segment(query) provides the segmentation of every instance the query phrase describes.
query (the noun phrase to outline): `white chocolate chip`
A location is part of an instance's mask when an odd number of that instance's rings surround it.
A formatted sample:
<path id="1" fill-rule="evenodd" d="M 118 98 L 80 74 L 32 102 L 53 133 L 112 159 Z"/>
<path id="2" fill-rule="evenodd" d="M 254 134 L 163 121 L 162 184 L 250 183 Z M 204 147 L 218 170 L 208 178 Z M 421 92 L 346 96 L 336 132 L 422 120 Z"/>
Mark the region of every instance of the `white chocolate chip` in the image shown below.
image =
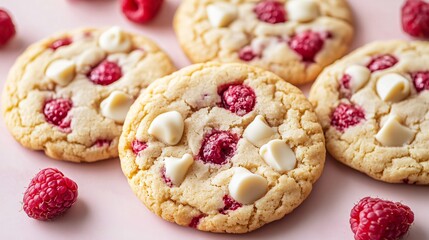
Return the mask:
<path id="1" fill-rule="evenodd" d="M 182 158 L 167 157 L 164 159 L 165 167 L 165 175 L 171 180 L 174 185 L 179 186 L 183 181 L 186 175 L 189 168 L 193 163 L 194 161 L 193 156 L 189 154 L 184 154 Z"/>
<path id="2" fill-rule="evenodd" d="M 91 48 L 86 50 L 77 58 L 76 62 L 77 66 L 79 69 L 83 69 L 86 67 L 90 67 L 95 66 L 99 63 L 106 57 L 106 53 L 102 50 L 99 48 Z"/>
<path id="3" fill-rule="evenodd" d="M 376 85 L 376 89 L 378 94 L 383 101 L 388 101 L 397 102 L 402 100 L 407 97 L 410 93 L 410 85 L 409 80 L 402 76 L 398 74 L 394 73 L 390 73 L 383 76 L 377 81 Z"/>
<path id="4" fill-rule="evenodd" d="M 391 114 L 383 126 L 376 135 L 376 139 L 384 146 L 395 147 L 402 146 L 405 144 L 409 144 L 412 140 L 414 138 L 415 132 L 399 123 L 399 118 L 395 115 Z"/>
<path id="5" fill-rule="evenodd" d="M 266 179 L 259 175 L 251 173 L 247 169 L 240 167 L 234 169 L 234 174 L 228 186 L 229 192 L 232 198 L 238 202 L 244 204 L 251 204 L 265 195 L 268 189 L 268 184 Z"/>
<path id="6" fill-rule="evenodd" d="M 243 134 L 243 137 L 247 139 L 250 142 L 257 147 L 260 147 L 270 140 L 271 138 L 275 133 L 275 131 L 268 125 L 263 116 L 259 115 L 257 116 L 256 116 L 254 120 L 248 125 Z"/>
<path id="7" fill-rule="evenodd" d="M 274 169 L 279 172 L 288 171 L 294 169 L 296 165 L 296 156 L 292 150 L 284 141 L 280 140 L 272 140 L 261 147 L 259 153 L 268 165 L 269 165 Z"/>
<path id="8" fill-rule="evenodd" d="M 370 70 L 366 67 L 359 65 L 352 65 L 346 69 L 345 74 L 349 75 L 351 79 L 350 84 L 350 90 L 354 93 L 358 91 L 360 89 L 367 83 L 369 79 L 371 74 Z"/>
<path id="9" fill-rule="evenodd" d="M 166 144 L 171 145 L 176 145 L 181 139 L 183 134 L 184 128 L 184 121 L 181 114 L 176 111 L 171 111 L 158 115 L 152 122 L 148 130 L 148 133 Z"/>
<path id="10" fill-rule="evenodd" d="M 228 3 L 221 2 L 221 3 L 212 4 L 206 7 L 208 18 L 212 26 L 220 28 L 228 26 L 231 22 L 235 20 L 237 16 L 237 10 L 236 6 L 233 5 Z"/>
<path id="11" fill-rule="evenodd" d="M 320 11 L 319 6 L 314 0 L 291 0 L 287 2 L 286 6 L 288 17 L 288 18 L 294 21 L 303 22 L 307 22 L 311 21 L 315 19 L 320 15 Z"/>
<path id="12" fill-rule="evenodd" d="M 101 102 L 100 106 L 102 115 L 113 120 L 118 123 L 123 123 L 130 108 L 134 101 L 133 97 L 121 91 L 113 91 L 109 96 Z"/>
<path id="13" fill-rule="evenodd" d="M 58 84 L 62 86 L 65 86 L 74 78 L 75 74 L 76 67 L 74 62 L 70 60 L 62 59 L 54 61 L 53 62 L 49 64 L 45 73 L 47 77 L 48 77 Z"/>
<path id="14" fill-rule="evenodd" d="M 99 38 L 99 45 L 101 48 L 109 53 L 128 52 L 131 48 L 131 40 L 130 40 L 128 35 L 122 31 L 119 27 L 113 27 L 103 32 Z"/>

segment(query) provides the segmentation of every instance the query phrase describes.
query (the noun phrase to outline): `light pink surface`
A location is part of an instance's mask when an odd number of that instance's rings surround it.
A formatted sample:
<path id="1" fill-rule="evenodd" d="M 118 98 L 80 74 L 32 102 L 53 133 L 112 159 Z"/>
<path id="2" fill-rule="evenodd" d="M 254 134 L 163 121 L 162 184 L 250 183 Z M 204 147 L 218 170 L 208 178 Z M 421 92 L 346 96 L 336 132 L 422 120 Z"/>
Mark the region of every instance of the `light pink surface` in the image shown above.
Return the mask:
<path id="1" fill-rule="evenodd" d="M 415 240 L 429 239 L 429 188 L 425 187 L 387 184 L 373 180 L 340 164 L 328 157 L 324 173 L 308 199 L 291 214 L 252 233 L 238 236 L 203 233 L 190 228 L 180 227 L 162 220 L 147 210 L 133 194 L 121 171 L 118 159 L 92 164 L 76 164 L 57 161 L 47 158 L 43 153 L 30 151 L 20 146 L 11 136 L 6 129 L 3 121 L 0 122 L 0 239 L 165 239 L 299 239 L 320 239 L 339 240 L 352 239 L 349 223 L 349 213 L 354 203 L 364 196 L 376 196 L 406 203 L 415 211 L 415 223 L 406 239 Z M 95 1 L 71 0 L 1 0 L 0 7 L 6 7 L 13 15 L 17 26 L 18 36 L 7 46 L 0 49 L 0 86 L 3 87 L 9 69 L 18 55 L 31 43 L 55 32 L 82 26 L 103 26 L 116 25 L 145 34 L 158 42 L 160 46 L 169 53 L 178 67 L 183 67 L 190 64 L 179 47 L 171 26 L 172 17 L 180 0 L 168 0 L 155 22 L 140 27 L 127 21 L 120 13 L 118 0 Z M 47 167 L 57 167 L 79 184 L 79 199 L 75 206 L 64 216 L 53 222 L 41 222 L 28 218 L 21 208 L 22 195 L 30 179 L 41 169 Z M 374 40 L 401 38 L 408 38 L 401 31 L 400 26 L 399 11 L 402 0 L 349 0 L 354 11 L 356 22 L 356 39 L 353 48 Z M 307 93 L 309 85 L 302 88 Z"/>

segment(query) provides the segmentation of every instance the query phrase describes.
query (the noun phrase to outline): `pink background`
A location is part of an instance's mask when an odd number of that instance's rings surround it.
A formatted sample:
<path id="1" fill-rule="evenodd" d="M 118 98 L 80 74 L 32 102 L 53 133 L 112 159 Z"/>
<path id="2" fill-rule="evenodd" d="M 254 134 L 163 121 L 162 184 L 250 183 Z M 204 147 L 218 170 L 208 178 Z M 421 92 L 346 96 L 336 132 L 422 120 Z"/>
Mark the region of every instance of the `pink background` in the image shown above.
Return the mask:
<path id="1" fill-rule="evenodd" d="M 406 239 L 417 240 L 429 239 L 429 192 L 427 187 L 388 184 L 375 181 L 340 164 L 328 157 L 324 173 L 308 199 L 291 214 L 252 233 L 241 235 L 225 235 L 200 232 L 190 228 L 184 228 L 162 220 L 147 210 L 132 193 L 121 171 L 118 159 L 91 164 L 76 164 L 57 161 L 47 158 L 43 153 L 30 151 L 20 146 L 6 130 L 4 122 L 0 122 L 0 239 L 158 239 L 281 239 L 324 239 L 335 240 L 353 239 L 349 224 L 349 213 L 354 203 L 364 196 L 376 196 L 406 203 L 415 211 L 415 223 Z M 121 14 L 118 1 L 114 0 L 95 1 L 73 0 L 1 0 L 0 7 L 5 7 L 13 14 L 19 35 L 8 45 L 0 49 L 0 87 L 3 88 L 8 71 L 16 58 L 29 44 L 55 32 L 82 26 L 103 26 L 116 25 L 147 35 L 158 42 L 160 46 L 169 53 L 179 68 L 190 64 L 180 49 L 171 26 L 172 17 L 180 0 L 167 0 L 160 14 L 155 21 L 150 24 L 138 26 L 127 21 Z M 79 199 L 67 214 L 53 222 L 41 222 L 28 218 L 21 208 L 23 192 L 32 177 L 41 169 L 48 167 L 57 167 L 79 184 Z M 353 48 L 374 40 L 408 38 L 401 30 L 399 10 L 403 0 L 349 0 L 355 15 L 356 23 L 356 36 Z M 302 88 L 307 93 L 309 85 Z"/>

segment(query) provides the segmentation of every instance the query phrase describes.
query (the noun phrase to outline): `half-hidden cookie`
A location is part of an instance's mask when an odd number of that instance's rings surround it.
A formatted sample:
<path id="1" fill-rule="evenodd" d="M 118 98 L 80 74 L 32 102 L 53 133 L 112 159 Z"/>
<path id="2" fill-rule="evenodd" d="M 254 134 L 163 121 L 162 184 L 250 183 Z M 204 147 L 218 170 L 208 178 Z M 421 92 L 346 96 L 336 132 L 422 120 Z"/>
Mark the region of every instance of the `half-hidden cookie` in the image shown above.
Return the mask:
<path id="1" fill-rule="evenodd" d="M 91 162 L 111 158 L 118 156 L 118 142 L 127 111 L 142 90 L 154 80 L 171 73 L 175 68 L 167 55 L 152 41 L 144 37 L 125 32 L 116 26 L 109 29 L 79 29 L 50 37 L 32 45 L 19 57 L 10 71 L 3 93 L 2 111 L 7 127 L 17 141 L 27 148 L 43 151 L 52 158 L 77 162 Z"/>
<path id="2" fill-rule="evenodd" d="M 164 219 L 185 226 L 193 227 L 204 231 L 238 233 L 248 232 L 281 218 L 300 205 L 309 194 L 313 184 L 319 177 L 323 169 L 325 159 L 324 136 L 320 125 L 311 105 L 299 89 L 287 83 L 273 73 L 242 64 L 207 63 L 190 66 L 157 81 L 147 88 L 145 94 L 138 98 L 130 110 L 125 123 L 119 146 L 122 169 L 135 193 L 150 210 Z"/>
<path id="3" fill-rule="evenodd" d="M 372 43 L 352 53 L 328 68 L 321 74 L 313 86 L 310 93 L 310 99 L 314 106 L 325 132 L 328 150 L 337 160 L 374 178 L 382 181 L 394 183 L 429 184 L 429 122 L 428 118 L 429 102 L 429 44 L 424 42 L 391 41 Z"/>
<path id="4" fill-rule="evenodd" d="M 210 61 L 231 62 L 241 62 L 260 67 L 273 72 L 292 84 L 303 84 L 313 81 L 321 71 L 325 67 L 345 54 L 351 42 L 353 35 L 353 29 L 350 8 L 345 0 L 262 0 L 237 0 L 233 1 L 211 0 L 184 0 L 176 13 L 174 25 L 180 44 L 185 52 L 192 62 L 197 63 Z"/>

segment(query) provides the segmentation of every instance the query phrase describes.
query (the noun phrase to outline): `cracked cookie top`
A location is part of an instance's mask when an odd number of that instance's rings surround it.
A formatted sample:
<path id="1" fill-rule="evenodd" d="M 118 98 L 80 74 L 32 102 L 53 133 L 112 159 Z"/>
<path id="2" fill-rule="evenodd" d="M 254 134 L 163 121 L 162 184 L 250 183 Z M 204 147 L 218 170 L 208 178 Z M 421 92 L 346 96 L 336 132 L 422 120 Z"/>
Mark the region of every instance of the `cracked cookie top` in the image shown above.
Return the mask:
<path id="1" fill-rule="evenodd" d="M 264 68 L 273 72 L 292 84 L 303 84 L 313 81 L 321 71 L 325 67 L 345 54 L 352 40 L 353 30 L 350 10 L 345 0 L 234 0 L 228 1 L 216 0 L 184 0 L 178 10 L 174 20 L 174 26 L 180 44 L 191 61 L 197 63 L 210 61 L 231 62 L 241 62 Z"/>
<path id="2" fill-rule="evenodd" d="M 429 44 L 424 42 L 389 41 L 372 43 L 357 50 L 326 69 L 319 77 L 313 86 L 310 93 L 310 100 L 314 106 L 325 132 L 328 151 L 338 160 L 378 180 L 394 183 L 429 184 L 429 154 L 427 150 L 429 146 L 429 123 L 428 119 L 429 101 L 429 68 L 426 64 L 429 60 Z"/>
<path id="3" fill-rule="evenodd" d="M 15 138 L 25 147 L 36 150 L 44 150 L 47 155 L 53 158 L 77 162 L 91 162 L 111 158 L 118 156 L 117 146 L 123 123 L 128 109 L 143 89 L 147 87 L 153 80 L 171 73 L 175 69 L 168 56 L 164 53 L 150 40 L 144 37 L 125 32 L 116 26 L 109 29 L 80 29 L 52 36 L 30 46 L 18 59 L 10 71 L 3 93 L 2 111 L 7 127 Z"/>
<path id="4" fill-rule="evenodd" d="M 325 158 L 325 149 L 323 132 L 312 106 L 299 89 L 284 81 L 273 73 L 242 64 L 233 64 L 207 63 L 190 66 L 157 81 L 146 89 L 145 94 L 139 97 L 131 108 L 124 125 L 119 146 L 122 169 L 135 193 L 149 209 L 166 220 L 205 231 L 237 233 L 252 231 L 289 213 L 295 208 L 309 195 L 313 184 L 319 177 L 323 169 Z"/>

